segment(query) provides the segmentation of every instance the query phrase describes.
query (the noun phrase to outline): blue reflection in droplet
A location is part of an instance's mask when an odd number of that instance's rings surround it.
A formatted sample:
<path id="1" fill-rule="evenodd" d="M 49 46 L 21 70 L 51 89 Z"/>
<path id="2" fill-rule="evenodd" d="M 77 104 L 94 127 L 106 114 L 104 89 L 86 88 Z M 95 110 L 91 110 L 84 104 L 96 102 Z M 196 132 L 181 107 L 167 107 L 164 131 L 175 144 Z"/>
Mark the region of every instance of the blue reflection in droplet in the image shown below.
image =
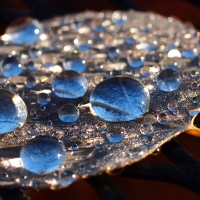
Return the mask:
<path id="1" fill-rule="evenodd" d="M 43 31 L 43 27 L 42 26 L 36 19 L 26 18 L 20 18 L 16 20 L 6 29 L 6 33 L 8 36 L 8 41 L 14 44 L 23 45 L 29 45 L 37 42 L 39 38 L 39 37 Z"/>
<path id="2" fill-rule="evenodd" d="M 124 77 L 120 76 L 118 77 L 114 77 L 106 80 L 100 83 L 94 90 L 91 94 L 90 98 L 90 102 L 96 114 L 101 118 L 107 121 L 116 122 L 125 121 L 129 121 L 140 117 L 149 110 L 150 98 L 148 89 L 141 84 L 141 83 L 136 80 L 129 77 Z"/>
<path id="3" fill-rule="evenodd" d="M 181 84 L 181 78 L 179 74 L 175 70 L 171 69 L 166 69 L 162 71 L 161 71 L 159 75 L 158 75 L 156 80 L 157 86 L 158 86 L 160 90 L 169 92 L 177 90 Z"/>
<path id="4" fill-rule="evenodd" d="M 192 59 L 196 57 L 196 55 L 194 51 L 190 50 L 183 50 L 182 53 L 182 57 L 185 58 Z"/>
<path id="5" fill-rule="evenodd" d="M 41 175 L 50 173 L 58 169 L 61 165 L 66 155 L 66 153 L 62 146 L 58 141 L 56 138 L 52 138 L 47 136 L 39 136 L 27 142 L 22 148 L 20 154 L 21 159 L 23 167 L 29 171 Z"/>
<path id="6" fill-rule="evenodd" d="M 87 80 L 77 72 L 76 71 L 68 70 L 70 71 L 65 71 L 60 73 L 56 76 L 52 82 L 52 89 L 55 94 L 60 97 L 73 99 L 81 97 L 86 93 L 88 84 L 87 85 Z"/>
<path id="7" fill-rule="evenodd" d="M 85 60 L 79 59 L 73 59 L 71 60 L 66 60 L 63 64 L 64 69 L 67 70 L 71 70 L 75 71 L 79 73 L 81 73 L 86 70 L 87 66 Z"/>
<path id="8" fill-rule="evenodd" d="M 7 57 L 3 60 L 2 67 L 2 73 L 4 77 L 14 77 L 19 75 L 23 72 L 23 68 L 21 64 L 20 64 L 18 59 L 16 58 L 18 57 L 13 56 L 9 56 Z"/>

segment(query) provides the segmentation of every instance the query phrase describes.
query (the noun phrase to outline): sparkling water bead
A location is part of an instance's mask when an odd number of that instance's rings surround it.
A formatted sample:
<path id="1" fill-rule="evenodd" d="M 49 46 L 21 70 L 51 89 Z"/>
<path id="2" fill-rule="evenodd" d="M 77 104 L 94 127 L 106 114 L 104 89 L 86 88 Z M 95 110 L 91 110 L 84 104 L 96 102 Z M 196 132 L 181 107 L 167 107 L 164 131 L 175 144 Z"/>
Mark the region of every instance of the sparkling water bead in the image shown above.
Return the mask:
<path id="1" fill-rule="evenodd" d="M 16 94 L 12 93 L 9 91 L 4 89 L 0 89 L 0 103 L 1 101 L 0 108 L 0 134 L 3 134 L 14 131 L 17 128 L 23 126 L 24 122 L 25 123 L 27 116 L 27 108 L 24 102 L 21 98 L 21 97 Z"/>
<path id="2" fill-rule="evenodd" d="M 67 70 L 71 70 L 75 71 L 79 73 L 81 73 L 86 70 L 87 66 L 85 60 L 79 59 L 79 58 L 77 59 L 69 59 L 65 60 L 65 62 L 63 64 L 64 69 Z"/>
<path id="3" fill-rule="evenodd" d="M 61 165 L 66 155 L 66 153 L 62 146 L 58 141 L 56 138 L 54 138 L 46 136 L 39 136 L 27 142 L 22 148 L 20 152 L 20 156 L 22 163 L 23 167 L 27 170 L 37 174 L 42 175 L 47 174 L 53 172 L 58 169 Z"/>
<path id="4" fill-rule="evenodd" d="M 85 92 L 86 93 L 88 85 L 87 80 L 77 72 L 70 70 L 68 71 L 64 71 L 60 73 L 56 76 L 52 82 L 52 89 L 55 94 L 59 97 L 74 99 L 84 96 Z"/>
<path id="5" fill-rule="evenodd" d="M 45 105 L 47 105 L 50 101 L 51 99 L 48 93 L 39 93 L 37 97 L 37 100 L 38 104 Z"/>
<path id="6" fill-rule="evenodd" d="M 2 63 L 2 72 L 3 76 L 8 78 L 9 77 L 14 77 L 19 75 L 23 72 L 23 68 L 21 64 L 19 62 L 18 58 L 15 56 L 9 56 L 5 58 Z"/>
<path id="7" fill-rule="evenodd" d="M 17 19 L 10 24 L 6 30 L 5 34 L 3 38 L 7 41 L 14 44 L 23 45 L 28 45 L 33 44 L 37 42 L 40 36 L 43 31 L 43 27 L 42 26 L 39 22 L 38 20 L 30 18 L 31 17 L 25 17 Z"/>
<path id="8" fill-rule="evenodd" d="M 181 77 L 175 70 L 171 69 L 164 69 L 166 70 L 161 71 L 159 75 L 158 75 L 156 80 L 157 86 L 158 86 L 160 90 L 168 92 L 171 92 L 177 90 L 181 84 Z"/>
<path id="9" fill-rule="evenodd" d="M 107 131 L 106 132 L 106 136 L 109 141 L 109 142 L 114 143 L 121 142 L 124 138 L 124 134 L 120 125 L 118 124 L 114 124 L 116 123 L 112 124 L 109 126 Z"/>
<path id="10" fill-rule="evenodd" d="M 58 112 L 60 120 L 64 122 L 74 122 L 78 120 L 80 114 L 79 109 L 74 105 L 69 103 L 64 105 L 59 109 L 59 114 Z"/>
<path id="11" fill-rule="evenodd" d="M 136 80 L 129 77 L 118 76 L 113 78 L 107 79 L 99 84 L 97 86 L 93 91 L 90 96 L 90 102 L 94 111 L 98 116 L 106 121 L 115 122 L 120 122 L 133 120 L 139 118 L 149 110 L 150 98 L 148 89 Z"/>

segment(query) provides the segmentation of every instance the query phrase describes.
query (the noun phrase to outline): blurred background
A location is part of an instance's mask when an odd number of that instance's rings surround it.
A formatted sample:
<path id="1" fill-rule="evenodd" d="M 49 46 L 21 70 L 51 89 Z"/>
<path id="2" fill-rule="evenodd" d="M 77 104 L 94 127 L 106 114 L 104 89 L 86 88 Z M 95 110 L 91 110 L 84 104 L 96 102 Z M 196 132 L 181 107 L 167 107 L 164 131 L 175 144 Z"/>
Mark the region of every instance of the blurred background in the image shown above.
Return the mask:
<path id="1" fill-rule="evenodd" d="M 31 16 L 40 19 L 40 20 L 50 18 L 57 15 L 60 15 L 88 10 L 102 11 L 103 10 L 124 10 L 133 8 L 134 9 L 144 11 L 152 11 L 165 16 L 173 16 L 185 22 L 189 22 L 197 28 L 200 28 L 200 1 L 196 0 L 134 0 L 136 1 L 128 0 L 72 0 L 74 1 L 66 0 L 9 0 L 4 1 L 0 0 L 0 35 L 4 33 L 6 26 L 14 19 L 21 16 Z M 200 199 L 196 194 L 182 187 L 172 184 L 153 181 L 149 181 L 118 177 L 119 176 L 113 176 L 112 178 L 120 189 L 125 193 L 130 200 L 156 200 L 160 199 L 165 200 L 173 200 L 177 199 L 186 200 L 196 200 Z M 53 191 L 47 189 L 41 190 L 29 190 L 25 192 L 35 200 L 67 200 L 65 199 L 75 200 L 79 199 L 84 200 L 102 200 L 85 180 L 81 180 L 64 189 Z M 197 158 L 200 159 L 200 139 L 183 133 L 176 138 L 186 150 L 187 150 Z M 161 162 L 170 163 L 161 153 L 155 156 L 151 155 L 146 158 L 146 161 L 155 162 Z"/>

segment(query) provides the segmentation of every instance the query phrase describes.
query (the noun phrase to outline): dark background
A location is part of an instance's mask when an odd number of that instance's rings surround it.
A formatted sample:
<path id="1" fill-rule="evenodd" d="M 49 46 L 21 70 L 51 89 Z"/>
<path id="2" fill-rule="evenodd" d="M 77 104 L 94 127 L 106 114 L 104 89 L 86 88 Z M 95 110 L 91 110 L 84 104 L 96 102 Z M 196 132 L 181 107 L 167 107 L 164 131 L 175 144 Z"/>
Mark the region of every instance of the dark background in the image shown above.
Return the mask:
<path id="1" fill-rule="evenodd" d="M 130 7 L 146 11 L 153 11 L 165 16 L 173 16 L 185 22 L 189 22 L 193 24 L 198 28 L 200 27 L 200 2 L 195 0 L 191 1 L 181 0 L 135 0 L 136 5 L 130 0 L 69 0 L 50 0 L 46 2 L 45 0 L 8 0 L 4 1 L 0 0 L 0 34 L 3 34 L 6 27 L 12 20 L 19 16 L 24 16 L 29 15 L 41 19 L 49 18 L 55 15 L 60 15 L 67 13 L 77 12 L 90 9 L 98 11 L 109 10 L 126 9 Z M 125 178 L 114 176 L 112 178 L 122 191 L 132 200 L 173 200 L 177 199 L 184 200 L 198 200 L 200 197 L 188 190 L 177 185 L 166 183 Z M 83 180 L 81 180 L 64 189 L 56 191 L 44 190 L 30 190 L 25 192 L 35 200 L 68 200 L 66 199 L 75 200 L 79 199 L 82 200 L 86 199 L 89 200 L 100 200 L 100 198 L 94 190 L 90 186 L 90 185 Z M 200 139 L 183 133 L 176 138 L 181 144 L 185 148 L 192 154 L 200 160 Z M 168 163 L 169 162 L 161 153 L 156 156 L 151 155 L 146 158 L 146 161 L 157 162 L 164 162 Z"/>

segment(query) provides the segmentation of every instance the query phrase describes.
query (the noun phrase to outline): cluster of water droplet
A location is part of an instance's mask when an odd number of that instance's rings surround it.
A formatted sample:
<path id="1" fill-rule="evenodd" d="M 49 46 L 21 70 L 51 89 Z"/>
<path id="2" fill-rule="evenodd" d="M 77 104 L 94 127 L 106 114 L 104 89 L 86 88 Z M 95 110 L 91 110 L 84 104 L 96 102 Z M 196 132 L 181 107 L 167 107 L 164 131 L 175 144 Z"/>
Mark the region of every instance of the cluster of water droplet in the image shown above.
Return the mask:
<path id="1" fill-rule="evenodd" d="M 78 176 L 93 175 L 103 170 L 115 168 L 140 159 L 153 152 L 162 143 L 182 131 L 191 118 L 199 112 L 199 101 L 200 97 L 199 88 L 200 73 L 199 66 L 199 45 L 196 34 L 196 30 L 171 18 L 166 18 L 150 13 L 142 13 L 133 11 L 125 12 L 116 11 L 99 13 L 89 12 L 58 17 L 40 23 L 36 19 L 26 18 L 16 21 L 7 28 L 6 32 L 1 38 L 0 59 L 1 63 L 0 92 L 1 105 L 0 120 L 0 143 L 11 148 L 17 145 L 24 145 L 18 155 L 20 162 L 16 168 L 15 161 L 6 156 L 0 164 L 0 169 L 12 175 L 0 174 L 0 181 L 7 180 L 25 186 L 32 186 L 37 183 L 39 188 L 47 185 L 62 187 L 74 181 Z M 45 180 L 39 176 L 33 183 L 31 178 L 33 173 L 46 176 Z"/>

